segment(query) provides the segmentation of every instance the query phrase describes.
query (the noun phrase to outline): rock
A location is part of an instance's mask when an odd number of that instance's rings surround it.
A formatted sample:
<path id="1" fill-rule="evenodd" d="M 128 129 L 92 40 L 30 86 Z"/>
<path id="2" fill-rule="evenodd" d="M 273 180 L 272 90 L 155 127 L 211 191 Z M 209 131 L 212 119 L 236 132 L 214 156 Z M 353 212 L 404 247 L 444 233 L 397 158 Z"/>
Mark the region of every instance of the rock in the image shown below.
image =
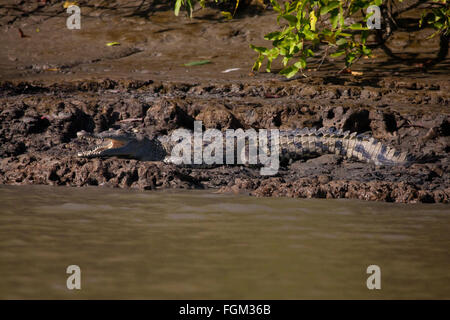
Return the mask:
<path id="1" fill-rule="evenodd" d="M 240 123 L 234 116 L 230 111 L 223 107 L 208 107 L 203 110 L 196 116 L 195 120 L 203 122 L 204 127 L 209 129 L 213 128 L 221 130 L 222 129 L 237 129 L 243 127 Z"/>
<path id="2" fill-rule="evenodd" d="M 341 156 L 334 154 L 327 154 L 311 159 L 307 160 L 306 164 L 315 166 L 330 165 L 336 165 L 341 162 L 342 158 Z"/>
<path id="3" fill-rule="evenodd" d="M 332 178 L 326 175 L 321 175 L 319 176 L 318 177 L 318 181 L 320 184 L 324 184 L 328 183 L 331 179 Z"/>
<path id="4" fill-rule="evenodd" d="M 181 127 L 182 128 L 193 129 L 194 125 L 194 119 L 189 115 L 187 113 L 183 105 L 172 100 L 161 99 L 147 110 L 146 115 L 144 121 L 145 126 L 149 128 L 156 133 L 166 133 L 173 130 Z"/>

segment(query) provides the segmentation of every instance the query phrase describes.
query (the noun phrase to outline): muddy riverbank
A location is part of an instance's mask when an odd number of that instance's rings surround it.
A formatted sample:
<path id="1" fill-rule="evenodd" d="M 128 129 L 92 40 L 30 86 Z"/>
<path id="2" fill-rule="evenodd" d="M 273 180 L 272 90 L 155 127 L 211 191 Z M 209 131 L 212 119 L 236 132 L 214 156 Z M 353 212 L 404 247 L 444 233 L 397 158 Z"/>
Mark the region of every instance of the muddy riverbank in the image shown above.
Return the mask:
<path id="1" fill-rule="evenodd" d="M 289 196 L 296 197 L 351 198 L 403 202 L 449 202 L 450 188 L 448 151 L 449 115 L 438 111 L 443 107 L 430 105 L 412 113 L 398 102 L 419 97 L 425 101 L 448 102 L 446 93 L 440 89 L 377 88 L 361 89 L 357 86 L 331 85 L 313 85 L 295 82 L 281 84 L 276 82 L 198 84 L 140 81 L 122 82 L 121 81 L 85 82 L 47 86 L 24 84 L 17 85 L 3 84 L 0 138 L 1 142 L 0 182 L 6 184 L 45 184 L 79 186 L 93 185 L 147 189 L 170 188 L 216 188 L 222 191 L 237 192 L 243 191 L 262 196 Z M 435 156 L 431 163 L 414 164 L 410 167 L 383 167 L 350 161 L 331 155 L 284 164 L 277 177 L 261 177 L 257 169 L 234 166 L 226 166 L 210 169 L 181 168 L 173 165 L 122 159 L 81 159 L 76 157 L 77 152 L 86 147 L 85 143 L 76 138 L 76 132 L 83 130 L 98 132 L 112 128 L 120 128 L 149 135 L 163 134 L 180 127 L 192 128 L 194 120 L 202 120 L 207 128 L 286 128 L 334 126 L 360 132 L 370 131 L 374 136 L 399 150 L 408 151 L 417 156 L 428 154 Z M 372 107 L 373 102 L 383 106 Z M 395 100 L 391 96 L 402 97 Z"/>
<path id="2" fill-rule="evenodd" d="M 195 19 L 177 18 L 169 11 L 159 11 L 147 16 L 115 14 L 103 8 L 101 19 L 95 15 L 99 8 L 88 8 L 82 29 L 75 33 L 58 27 L 66 17 L 50 0 L 49 6 L 38 10 L 35 15 L 21 16 L 13 21 L 2 18 L 0 40 L 7 45 L 0 53 L 2 62 L 0 66 L 0 184 L 41 184 L 79 186 L 95 185 L 99 186 L 146 189 L 181 188 L 212 188 L 222 192 L 243 192 L 258 196 L 281 196 L 311 198 L 345 198 L 412 203 L 417 202 L 450 202 L 449 152 L 450 148 L 450 82 L 448 78 L 449 59 L 426 72 L 414 66 L 390 61 L 378 51 L 376 59 L 365 61 L 354 67 L 364 75 L 336 74 L 340 62 L 326 61 L 318 72 L 313 65 L 305 77 L 287 81 L 275 74 L 249 73 L 255 55 L 247 44 L 261 42 L 262 35 L 275 26 L 274 14 L 268 12 L 256 15 L 246 15 L 230 22 L 222 22 L 214 9 L 198 13 Z M 202 120 L 206 128 L 290 128 L 334 126 L 340 129 L 370 133 L 387 144 L 417 156 L 429 155 L 430 161 L 406 167 L 388 168 L 345 160 L 331 155 L 285 163 L 276 177 L 262 177 L 257 169 L 237 166 L 224 166 L 206 170 L 123 159 L 80 159 L 75 156 L 86 145 L 76 138 L 76 132 L 82 130 L 97 132 L 118 127 L 148 135 L 164 134 L 181 127 L 192 128 L 193 120 Z M 182 63 L 209 58 L 213 63 L 187 68 Z M 107 41 L 119 41 L 121 46 L 105 47 Z M 16 28 L 20 28 L 29 38 L 20 38 Z M 222 73 L 226 68 L 241 68 L 235 72 Z M 428 47 L 433 50 L 433 41 Z"/>

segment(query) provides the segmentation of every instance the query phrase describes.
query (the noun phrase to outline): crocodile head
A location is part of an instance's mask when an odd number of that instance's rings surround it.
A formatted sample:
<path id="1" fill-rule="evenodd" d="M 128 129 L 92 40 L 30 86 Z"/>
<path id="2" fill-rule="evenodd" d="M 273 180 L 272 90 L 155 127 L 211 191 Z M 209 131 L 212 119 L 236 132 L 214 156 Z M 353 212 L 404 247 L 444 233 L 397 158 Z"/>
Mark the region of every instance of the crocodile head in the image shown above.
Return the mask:
<path id="1" fill-rule="evenodd" d="M 165 155 L 165 151 L 157 139 L 150 140 L 142 136 L 124 132 L 120 130 L 115 131 L 113 130 L 105 131 L 97 134 L 93 133 L 89 133 L 83 130 L 76 133 L 78 138 L 87 140 L 92 147 L 88 150 L 82 151 L 78 153 L 79 157 L 91 158 L 100 157 L 109 157 L 114 156 L 153 161 L 161 160 Z"/>
<path id="2" fill-rule="evenodd" d="M 94 133 L 89 133 L 84 130 L 77 132 L 77 137 L 86 140 L 93 145 L 91 149 L 77 153 L 79 157 L 89 157 L 87 158 L 96 157 L 108 156 L 121 155 L 126 155 L 122 153 L 130 143 L 136 139 L 132 135 L 119 132 L 120 131 L 107 131 L 96 134 Z"/>

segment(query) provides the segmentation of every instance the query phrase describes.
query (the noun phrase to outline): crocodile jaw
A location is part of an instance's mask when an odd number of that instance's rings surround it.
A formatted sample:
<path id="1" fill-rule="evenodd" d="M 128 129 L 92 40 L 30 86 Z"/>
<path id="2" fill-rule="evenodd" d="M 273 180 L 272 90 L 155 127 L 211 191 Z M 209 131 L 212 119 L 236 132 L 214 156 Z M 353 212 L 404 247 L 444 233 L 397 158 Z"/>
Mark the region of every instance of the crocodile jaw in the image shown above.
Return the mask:
<path id="1" fill-rule="evenodd" d="M 100 157 L 104 155 L 105 151 L 112 151 L 116 149 L 120 148 L 127 144 L 125 141 L 113 139 L 114 138 L 101 138 L 85 132 L 80 132 L 76 134 L 80 138 L 85 139 L 96 144 L 92 149 L 85 151 L 78 152 L 78 157 L 85 157 L 89 158 L 94 157 Z"/>

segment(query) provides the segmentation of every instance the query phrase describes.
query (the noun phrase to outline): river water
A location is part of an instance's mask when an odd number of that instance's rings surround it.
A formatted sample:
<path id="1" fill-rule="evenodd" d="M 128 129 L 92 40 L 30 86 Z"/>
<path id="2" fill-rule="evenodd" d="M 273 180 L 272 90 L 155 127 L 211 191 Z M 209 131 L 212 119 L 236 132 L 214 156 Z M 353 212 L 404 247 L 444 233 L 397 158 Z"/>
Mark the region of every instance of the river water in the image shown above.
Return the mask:
<path id="1" fill-rule="evenodd" d="M 236 196 L 194 191 L 184 192 L 147 192 L 100 188 L 76 188 L 37 186 L 0 186 L 0 298 L 61 298 L 242 299 L 361 298 L 365 299 L 388 298 L 450 298 L 450 213 L 447 205 L 408 205 L 342 200 L 314 200 Z M 369 290 L 365 282 L 370 275 L 366 273 L 368 265 L 379 265 L 381 272 L 381 290 Z M 67 290 L 68 265 L 78 265 L 81 270 L 81 290 Z"/>

